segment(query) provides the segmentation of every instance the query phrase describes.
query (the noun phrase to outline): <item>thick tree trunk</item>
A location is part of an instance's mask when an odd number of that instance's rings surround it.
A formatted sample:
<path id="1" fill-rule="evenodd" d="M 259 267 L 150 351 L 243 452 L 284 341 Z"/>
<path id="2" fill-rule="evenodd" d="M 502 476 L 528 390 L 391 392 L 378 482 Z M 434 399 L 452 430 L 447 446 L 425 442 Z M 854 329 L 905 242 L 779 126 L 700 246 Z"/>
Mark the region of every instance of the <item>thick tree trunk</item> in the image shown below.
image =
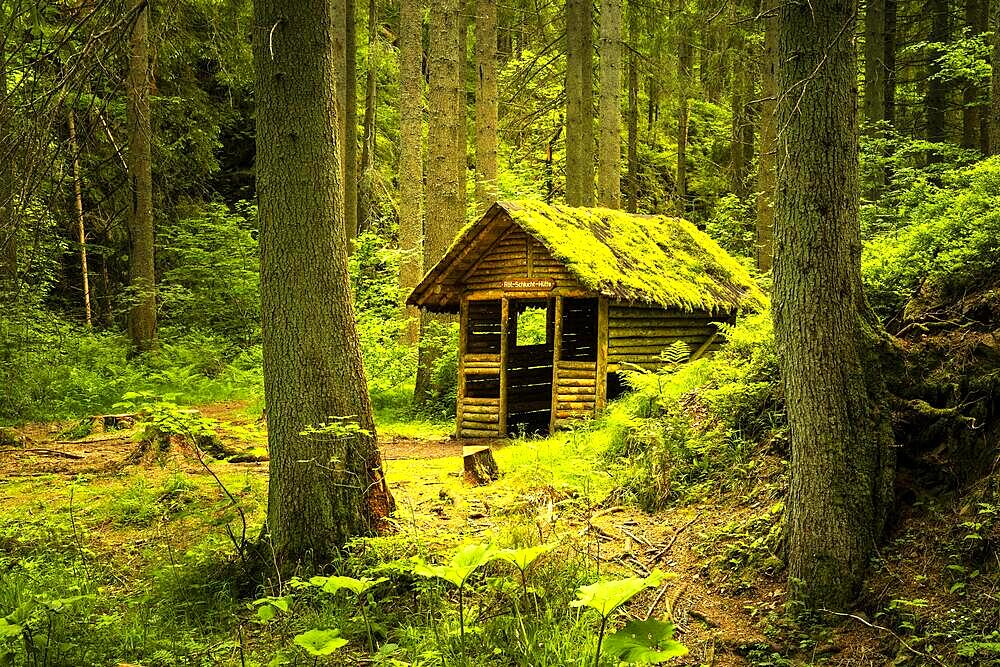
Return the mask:
<path id="1" fill-rule="evenodd" d="M 479 215 L 482 215 L 497 199 L 497 123 L 498 109 L 496 55 L 497 33 L 497 9 L 495 0 L 478 0 L 475 30 L 475 54 L 477 74 L 476 83 L 476 195 Z"/>
<path id="2" fill-rule="evenodd" d="M 594 160 L 592 78 L 592 0 L 567 0 L 566 5 L 566 164 L 566 203 L 572 206 L 594 206 Z"/>
<path id="3" fill-rule="evenodd" d="M 426 211 L 426 226 L 424 240 L 424 267 L 430 267 L 439 261 L 464 223 L 463 201 L 465 162 L 458 160 L 465 135 L 461 127 L 465 121 L 460 104 L 460 29 L 465 24 L 460 15 L 461 0 L 431 0 L 430 47 L 428 65 L 430 78 L 429 99 Z M 434 315 L 424 312 L 421 319 L 421 341 L 415 390 L 415 402 L 424 403 L 433 391 L 431 379 L 435 357 L 434 351 L 425 343 L 424 334 L 432 321 L 444 323 L 454 321 L 453 317 Z"/>
<path id="4" fill-rule="evenodd" d="M 689 112 L 689 100 L 691 73 L 691 65 L 692 53 L 686 32 L 683 28 L 678 31 L 678 112 L 677 135 L 677 157 L 675 191 L 678 213 L 683 216 L 687 208 L 687 143 Z"/>
<path id="5" fill-rule="evenodd" d="M 945 138 L 945 129 L 948 86 L 940 77 L 942 67 L 937 61 L 943 53 L 943 48 L 929 49 L 930 63 L 928 69 L 929 78 L 924 103 L 926 110 L 926 137 L 929 141 L 942 142 Z M 944 44 L 949 41 L 949 25 L 948 0 L 929 0 L 929 8 L 932 24 L 930 42 Z M 935 150 L 930 158 L 939 159 Z"/>
<path id="6" fill-rule="evenodd" d="M 148 47 L 148 5 L 142 0 L 129 0 L 129 11 L 136 13 L 130 37 L 130 57 L 127 81 L 128 154 L 127 159 L 131 192 L 128 221 L 130 242 L 129 263 L 130 282 L 134 301 L 128 313 L 128 330 L 133 346 L 140 351 L 150 350 L 155 345 L 156 323 L 156 309 L 153 218 L 152 201 L 150 95 L 151 76 Z"/>
<path id="7" fill-rule="evenodd" d="M 779 61 L 779 156 L 774 294 L 775 333 L 791 428 L 791 485 L 787 503 L 788 573 L 791 596 L 811 609 L 843 609 L 858 593 L 882 530 L 892 488 L 891 432 L 876 344 L 880 341 L 861 292 L 857 111 L 857 66 L 853 40 L 856 0 L 830 0 L 820 3 L 784 3 L 780 8 L 779 53 L 797 55 Z"/>
<path id="8" fill-rule="evenodd" d="M 344 97 L 345 101 L 344 118 L 345 135 L 343 145 L 344 183 L 344 205 L 345 209 L 344 224 L 348 242 L 348 252 L 350 253 L 358 228 L 357 208 L 358 204 L 359 174 L 357 160 L 357 90 L 356 27 L 357 21 L 355 0 L 345 0 L 345 60 L 346 68 L 344 78 L 346 87 Z"/>
<path id="9" fill-rule="evenodd" d="M 356 223 L 355 228 L 357 234 L 364 232 L 368 227 L 373 194 L 374 170 L 373 166 L 375 145 L 376 85 L 376 75 L 378 64 L 376 57 L 377 6 L 375 0 L 369 0 L 368 11 L 368 37 L 366 77 L 365 109 L 363 121 L 362 150 L 357 187 Z"/>
<path id="10" fill-rule="evenodd" d="M 353 536 L 374 534 L 392 506 L 375 441 L 371 408 L 354 320 L 343 225 L 344 214 L 335 99 L 336 54 L 330 28 L 334 23 L 331 4 L 322 0 L 255 0 L 253 53 L 256 73 L 257 125 L 257 183 L 260 221 L 262 326 L 265 395 L 268 408 L 269 480 L 267 527 L 280 569 L 289 570 L 299 564 L 324 565 Z M 331 422 L 331 417 L 354 423 L 366 433 L 353 433 L 346 428 L 302 434 L 309 427 Z"/>
<path id="11" fill-rule="evenodd" d="M 457 99 L 458 121 L 458 141 L 455 147 L 455 157 L 456 165 L 459 175 L 459 206 L 462 216 L 462 225 L 464 225 L 467 207 L 468 153 L 468 106 L 467 83 L 469 16 L 466 9 L 466 0 L 460 0 L 458 7 L 458 76 Z"/>
<path id="12" fill-rule="evenodd" d="M 400 282 L 404 299 L 421 280 L 423 272 L 423 114 L 424 84 L 421 67 L 423 62 L 422 33 L 422 0 L 401 0 L 399 40 L 400 56 L 400 102 L 399 195 L 399 240 L 402 257 L 400 268 Z M 410 306 L 407 311 L 406 343 L 415 344 L 419 336 L 419 310 Z"/>
<path id="13" fill-rule="evenodd" d="M 757 180 L 756 221 L 756 237 L 755 252 L 757 269 L 763 274 L 772 269 L 775 210 L 774 206 L 776 185 L 777 131 L 777 103 L 778 29 L 777 8 L 775 2 L 770 2 L 764 18 L 764 45 L 760 69 L 761 75 L 761 116 Z"/>
<path id="14" fill-rule="evenodd" d="M 637 22 L 638 10 L 634 7 L 629 7 L 629 34 L 632 47 L 629 52 L 628 89 L 627 138 L 627 159 L 628 165 L 627 186 L 627 210 L 632 213 L 638 212 L 638 104 L 639 90 L 637 45 L 638 41 L 638 33 Z"/>
<path id="15" fill-rule="evenodd" d="M 75 114 L 71 108 L 67 112 L 68 129 L 72 162 L 72 171 L 75 209 L 80 257 L 83 299 L 86 327 L 92 327 L 91 301 L 85 226 L 82 196 L 82 178 L 75 121 Z"/>
<path id="16" fill-rule="evenodd" d="M 895 114 L 896 84 L 897 80 L 896 67 L 896 47 L 898 4 L 897 0 L 885 0 L 885 23 L 883 60 L 885 68 L 884 89 L 884 119 L 889 123 L 894 125 L 896 121 Z"/>
<path id="17" fill-rule="evenodd" d="M 620 104 L 621 80 L 622 6 L 621 0 L 601 0 L 599 52 L 600 56 L 600 87 L 599 110 L 600 143 L 598 153 L 598 205 L 614 209 L 620 208 L 621 198 L 620 167 L 621 159 Z"/>

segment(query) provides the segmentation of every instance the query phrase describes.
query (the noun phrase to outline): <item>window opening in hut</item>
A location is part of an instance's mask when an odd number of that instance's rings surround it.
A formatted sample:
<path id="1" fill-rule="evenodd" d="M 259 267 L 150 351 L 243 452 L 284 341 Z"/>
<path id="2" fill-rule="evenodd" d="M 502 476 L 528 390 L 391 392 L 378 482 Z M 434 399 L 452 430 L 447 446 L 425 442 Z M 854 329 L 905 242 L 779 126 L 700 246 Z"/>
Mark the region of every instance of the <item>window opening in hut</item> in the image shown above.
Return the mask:
<path id="1" fill-rule="evenodd" d="M 470 301 L 468 305 L 466 352 L 470 354 L 500 354 L 501 340 L 501 318 L 502 306 L 500 300 L 490 300 L 486 301 Z"/>
<path id="2" fill-rule="evenodd" d="M 574 298 L 565 298 L 563 304 L 563 315 L 560 359 L 568 361 L 597 361 L 597 326 L 598 300 L 593 298 L 586 299 Z"/>
<path id="3" fill-rule="evenodd" d="M 513 300 L 509 302 L 508 342 L 507 359 L 505 368 L 507 389 L 507 428 L 509 433 L 542 434 L 547 432 L 550 420 L 552 403 L 554 304 L 551 300 Z"/>
<path id="4" fill-rule="evenodd" d="M 545 345 L 548 341 L 548 307 L 527 307 L 518 314 L 516 328 L 516 345 L 520 347 L 534 345 Z"/>

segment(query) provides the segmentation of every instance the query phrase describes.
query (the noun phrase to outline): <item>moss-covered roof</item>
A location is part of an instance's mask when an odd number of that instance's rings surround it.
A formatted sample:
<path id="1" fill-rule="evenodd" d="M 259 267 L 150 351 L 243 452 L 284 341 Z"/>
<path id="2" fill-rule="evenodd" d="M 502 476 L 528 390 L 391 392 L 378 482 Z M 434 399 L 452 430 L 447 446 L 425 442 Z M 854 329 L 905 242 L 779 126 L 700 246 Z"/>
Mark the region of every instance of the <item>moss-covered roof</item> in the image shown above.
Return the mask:
<path id="1" fill-rule="evenodd" d="M 754 309 L 766 303 L 766 298 L 744 267 L 707 235 L 685 220 L 664 216 L 639 215 L 603 208 L 578 208 L 524 200 L 497 202 L 481 220 L 471 223 L 462 230 L 445 256 L 428 274 L 408 300 L 415 305 L 434 307 L 424 295 L 435 285 L 446 284 L 463 257 L 476 254 L 472 244 L 503 217 L 502 213 L 547 248 L 587 290 L 623 301 L 638 302 L 691 311 L 698 310 L 717 312 L 734 310 L 743 307 Z"/>

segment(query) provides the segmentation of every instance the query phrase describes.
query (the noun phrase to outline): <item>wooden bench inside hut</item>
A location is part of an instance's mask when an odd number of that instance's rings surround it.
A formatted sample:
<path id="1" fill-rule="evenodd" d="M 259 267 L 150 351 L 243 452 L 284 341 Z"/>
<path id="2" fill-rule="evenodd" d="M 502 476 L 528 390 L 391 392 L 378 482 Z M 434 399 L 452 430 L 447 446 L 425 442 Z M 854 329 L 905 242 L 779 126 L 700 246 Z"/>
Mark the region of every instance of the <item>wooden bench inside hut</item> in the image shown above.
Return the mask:
<path id="1" fill-rule="evenodd" d="M 558 206 L 535 201 L 507 201 L 495 203 L 482 218 L 463 229 L 442 259 L 431 269 L 408 298 L 408 304 L 434 311 L 460 315 L 457 435 L 462 438 L 497 438 L 515 434 L 546 433 L 579 418 L 590 416 L 625 390 L 619 371 L 631 369 L 655 370 L 663 365 L 663 351 L 682 343 L 692 359 L 716 351 L 722 342 L 716 324 L 732 321 L 739 310 L 759 308 L 766 299 L 745 268 L 689 222 L 676 218 L 632 214 L 607 209 Z"/>

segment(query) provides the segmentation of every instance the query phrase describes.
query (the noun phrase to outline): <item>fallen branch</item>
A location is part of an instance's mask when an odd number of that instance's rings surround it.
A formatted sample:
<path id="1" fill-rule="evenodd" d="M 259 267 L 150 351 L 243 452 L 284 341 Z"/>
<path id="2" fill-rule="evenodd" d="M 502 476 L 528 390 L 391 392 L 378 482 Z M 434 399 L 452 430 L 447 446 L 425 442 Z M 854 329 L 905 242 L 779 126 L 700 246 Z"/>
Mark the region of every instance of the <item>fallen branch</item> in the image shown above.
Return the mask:
<path id="1" fill-rule="evenodd" d="M 698 512 L 695 516 L 675 532 L 673 536 L 666 546 L 661 549 L 653 558 L 654 563 L 658 562 L 661 558 L 667 554 L 674 545 L 682 532 L 683 532 L 697 521 L 703 512 Z"/>
<path id="2" fill-rule="evenodd" d="M 833 611 L 822 607 L 819 611 L 831 614 L 835 616 L 850 618 L 855 620 L 871 628 L 886 632 L 893 636 L 902 646 L 915 655 L 924 658 L 928 658 L 942 667 L 947 667 L 945 664 L 932 655 L 921 651 L 915 648 L 902 639 L 896 632 L 887 627 L 875 624 L 860 616 L 853 614 Z"/>
<path id="3" fill-rule="evenodd" d="M 0 454 L 7 453 L 32 453 L 56 457 L 78 460 L 84 459 L 85 457 L 81 455 L 55 450 L 40 448 L 27 448 L 23 449 L 19 448 L 7 448 L 5 449 L 0 449 Z"/>

